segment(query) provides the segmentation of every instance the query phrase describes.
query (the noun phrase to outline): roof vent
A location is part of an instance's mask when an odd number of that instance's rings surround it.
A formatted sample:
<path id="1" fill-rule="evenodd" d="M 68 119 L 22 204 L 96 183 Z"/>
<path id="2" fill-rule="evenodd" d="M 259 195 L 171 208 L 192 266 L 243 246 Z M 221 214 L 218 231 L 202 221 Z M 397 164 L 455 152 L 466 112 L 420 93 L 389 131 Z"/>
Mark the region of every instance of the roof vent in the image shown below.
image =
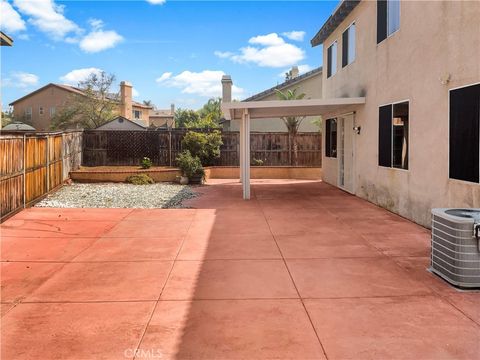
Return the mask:
<path id="1" fill-rule="evenodd" d="M 455 286 L 466 288 L 480 288 L 480 209 L 432 209 L 432 237 L 431 270 L 436 274 Z"/>

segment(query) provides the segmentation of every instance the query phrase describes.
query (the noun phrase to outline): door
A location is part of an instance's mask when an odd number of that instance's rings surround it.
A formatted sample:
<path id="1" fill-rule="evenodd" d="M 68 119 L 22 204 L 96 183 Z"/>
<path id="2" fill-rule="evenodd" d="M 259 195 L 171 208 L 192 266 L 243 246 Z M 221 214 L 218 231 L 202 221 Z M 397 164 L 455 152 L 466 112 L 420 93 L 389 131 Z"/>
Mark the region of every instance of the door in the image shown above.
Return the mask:
<path id="1" fill-rule="evenodd" d="M 338 186 L 344 190 L 354 194 L 354 118 L 353 114 L 338 118 L 338 142 L 337 146 L 338 158 Z"/>

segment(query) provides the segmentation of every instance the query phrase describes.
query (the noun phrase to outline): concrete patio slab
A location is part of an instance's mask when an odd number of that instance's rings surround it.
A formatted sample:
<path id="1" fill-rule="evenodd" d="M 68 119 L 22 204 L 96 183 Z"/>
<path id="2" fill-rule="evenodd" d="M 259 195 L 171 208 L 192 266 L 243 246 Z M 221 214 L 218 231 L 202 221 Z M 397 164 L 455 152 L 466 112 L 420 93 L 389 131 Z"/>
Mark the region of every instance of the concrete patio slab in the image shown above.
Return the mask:
<path id="1" fill-rule="evenodd" d="M 33 208 L 21 212 L 1 225 L 1 323 L 2 359 L 170 359 L 402 359 L 475 359 L 480 353 L 480 291 L 458 291 L 429 271 L 429 230 L 326 184 L 316 181 L 254 180 L 251 201 L 242 201 L 239 181 L 215 179 L 196 190 L 203 195 L 184 202 L 188 209 L 59 209 Z"/>

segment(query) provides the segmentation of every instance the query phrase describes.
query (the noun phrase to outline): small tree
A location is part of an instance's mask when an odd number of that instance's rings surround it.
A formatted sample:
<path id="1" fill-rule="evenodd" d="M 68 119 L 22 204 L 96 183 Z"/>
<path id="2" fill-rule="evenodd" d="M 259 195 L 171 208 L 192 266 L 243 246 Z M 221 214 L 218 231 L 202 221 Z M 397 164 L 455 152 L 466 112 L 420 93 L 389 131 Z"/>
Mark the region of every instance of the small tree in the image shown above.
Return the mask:
<path id="1" fill-rule="evenodd" d="M 153 108 L 155 108 L 155 106 L 151 100 L 143 100 L 143 104 L 147 106 L 149 106 Z"/>
<path id="2" fill-rule="evenodd" d="M 211 120 L 218 124 L 219 124 L 219 122 L 222 117 L 221 102 L 221 98 L 210 98 L 206 104 L 198 111 L 200 118 L 206 118 L 207 116 L 211 118 Z"/>
<path id="3" fill-rule="evenodd" d="M 209 114 L 204 117 L 200 118 L 196 121 L 188 122 L 184 123 L 186 128 L 209 129 L 213 129 L 220 128 L 220 127 L 219 123 L 214 120 L 214 114 Z"/>
<path id="4" fill-rule="evenodd" d="M 281 118 L 285 124 L 292 139 L 293 145 L 293 162 L 295 166 L 298 165 L 298 145 L 296 141 L 296 137 L 300 124 L 304 120 L 305 116 L 301 117 L 295 116 L 288 116 L 286 117 L 281 117 Z M 287 90 L 286 93 L 276 89 L 277 97 L 281 100 L 301 100 L 307 95 L 303 93 L 297 94 L 298 88 L 291 90 Z"/>
<path id="5" fill-rule="evenodd" d="M 191 131 L 187 132 L 182 141 L 182 148 L 189 151 L 193 157 L 198 157 L 201 161 L 202 165 L 206 166 L 213 165 L 215 159 L 220 157 L 220 147 L 223 143 L 220 131 L 214 129 L 214 131 L 207 133 Z"/>
<path id="6" fill-rule="evenodd" d="M 79 83 L 78 87 L 82 90 L 82 94 L 75 93 L 68 99 L 66 104 L 57 112 L 52 120 L 52 129 L 62 129 L 75 127 L 78 128 L 95 128 L 111 120 L 117 115 L 118 103 L 118 93 L 111 93 L 110 89 L 115 79 L 114 75 L 102 72 L 98 75 L 92 73 L 86 80 Z"/>
<path id="7" fill-rule="evenodd" d="M 175 112 L 174 119 L 176 127 L 180 127 L 181 128 L 186 127 L 187 122 L 188 124 L 198 122 L 200 118 L 197 112 L 193 110 L 189 110 L 178 108 Z"/>

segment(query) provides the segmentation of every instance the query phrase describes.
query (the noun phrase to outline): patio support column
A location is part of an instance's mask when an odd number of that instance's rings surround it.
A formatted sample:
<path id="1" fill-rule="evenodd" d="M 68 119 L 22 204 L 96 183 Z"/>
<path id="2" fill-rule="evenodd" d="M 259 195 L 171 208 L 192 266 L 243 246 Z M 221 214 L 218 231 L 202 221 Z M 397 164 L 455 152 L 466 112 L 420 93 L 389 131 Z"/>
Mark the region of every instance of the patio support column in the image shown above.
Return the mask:
<path id="1" fill-rule="evenodd" d="M 243 175 L 244 163 L 244 132 L 245 134 L 244 127 L 244 117 L 243 114 L 240 120 L 240 128 L 239 126 L 240 134 L 240 140 L 239 138 L 240 144 L 239 160 L 240 164 L 240 182 L 243 183 L 244 173 Z"/>
<path id="2" fill-rule="evenodd" d="M 242 176 L 243 198 L 246 200 L 250 199 L 250 115 L 247 108 L 245 110 L 242 117 L 242 121 L 243 127 L 242 125 L 243 135 L 243 167 Z"/>

